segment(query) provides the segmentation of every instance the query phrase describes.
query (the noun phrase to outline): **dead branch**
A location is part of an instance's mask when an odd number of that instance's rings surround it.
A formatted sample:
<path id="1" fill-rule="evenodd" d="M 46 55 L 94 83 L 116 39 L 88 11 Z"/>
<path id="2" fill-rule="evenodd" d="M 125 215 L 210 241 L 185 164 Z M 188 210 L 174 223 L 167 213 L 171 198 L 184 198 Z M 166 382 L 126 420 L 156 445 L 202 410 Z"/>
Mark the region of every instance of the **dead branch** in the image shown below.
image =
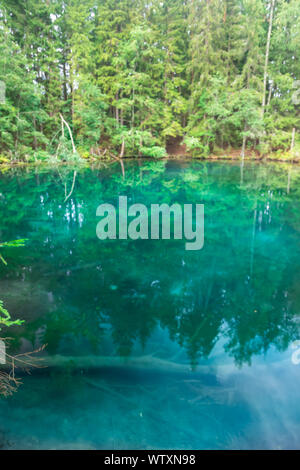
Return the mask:
<path id="1" fill-rule="evenodd" d="M 13 356 L 6 354 L 7 361 L 5 367 L 11 369 L 7 371 L 5 370 L 0 370 L 0 395 L 6 397 L 12 395 L 22 383 L 22 381 L 16 377 L 16 369 L 20 369 L 29 373 L 32 368 L 42 368 L 45 366 L 41 365 L 43 358 L 38 358 L 36 357 L 31 359 L 32 356 L 41 352 L 45 349 L 46 345 L 45 345 L 31 352 L 19 354 L 15 356 Z"/>
<path id="2" fill-rule="evenodd" d="M 61 113 L 60 116 L 62 123 L 62 135 L 64 138 L 64 129 L 63 124 L 66 125 L 67 128 L 71 139 L 73 151 L 73 153 L 76 153 L 76 148 L 74 142 L 73 137 L 70 126 L 69 125 L 65 120 L 62 115 Z"/>

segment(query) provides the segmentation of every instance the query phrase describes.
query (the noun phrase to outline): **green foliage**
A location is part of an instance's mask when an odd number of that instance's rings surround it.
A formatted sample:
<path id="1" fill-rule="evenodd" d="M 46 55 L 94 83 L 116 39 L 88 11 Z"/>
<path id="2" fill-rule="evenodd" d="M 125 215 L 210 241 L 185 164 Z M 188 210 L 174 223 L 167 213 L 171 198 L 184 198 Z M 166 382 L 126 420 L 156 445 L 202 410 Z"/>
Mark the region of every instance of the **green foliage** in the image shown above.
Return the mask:
<path id="1" fill-rule="evenodd" d="M 25 239 L 19 239 L 17 240 L 16 240 L 8 242 L 0 242 L 0 248 L 20 247 L 24 246 L 26 241 Z M 0 259 L 6 266 L 7 264 L 7 263 L 1 254 L 0 252 Z"/>
<path id="2" fill-rule="evenodd" d="M 187 136 L 184 138 L 184 142 L 188 149 L 189 150 L 199 149 L 201 146 L 200 138 L 199 140 L 198 138 L 191 136 Z"/>
<path id="3" fill-rule="evenodd" d="M 188 151 L 191 151 L 193 155 L 196 154 L 200 154 L 205 156 L 208 154 L 209 150 L 208 146 L 203 145 L 200 138 L 199 138 L 192 136 L 187 136 L 184 138 L 184 142 L 186 146 Z"/>
<path id="4" fill-rule="evenodd" d="M 20 325 L 24 322 L 20 320 L 11 321 L 11 317 L 9 313 L 3 306 L 3 303 L 0 299 L 0 326 L 1 324 L 7 327 L 18 325 Z M 8 242 L 1 242 L 0 244 L 0 248 L 17 247 L 25 246 L 24 245 L 26 240 L 24 239 L 18 239 L 20 240 L 16 240 Z M 0 260 L 6 265 L 8 264 L 7 263 L 1 254 L 0 255 Z M 1 326 L 0 329 L 1 331 Z"/>
<path id="5" fill-rule="evenodd" d="M 25 322 L 20 320 L 11 321 L 11 317 L 9 313 L 3 306 L 3 302 L 1 300 L 0 303 L 0 325 L 3 325 L 4 327 L 19 326 L 23 324 Z M 1 327 L 0 330 L 1 332 Z"/>
<path id="6" fill-rule="evenodd" d="M 154 146 L 152 147 L 141 147 L 141 149 L 140 149 L 143 156 L 145 156 L 157 158 L 161 158 L 166 157 L 166 150 L 164 147 Z"/>
<path id="7" fill-rule="evenodd" d="M 186 145 L 194 153 L 208 154 L 218 148 L 239 147 L 245 142 L 250 149 L 287 150 L 292 129 L 300 130 L 299 106 L 293 101 L 294 85 L 300 78 L 299 52 L 300 40 L 300 0 L 276 0 L 269 58 L 267 62 L 266 105 L 262 111 L 262 101 L 270 8 L 270 2 L 262 0 L 164 0 L 142 1 L 120 0 L 58 0 L 46 2 L 35 0 L 2 0 L 0 4 L 0 79 L 6 84 L 6 101 L 0 104 L 0 153 L 7 160 L 45 161 L 50 153 L 53 159 L 65 161 L 74 160 L 74 153 L 67 133 L 62 136 L 60 114 L 68 121 L 76 145 L 82 154 L 101 155 L 106 148 L 118 155 L 125 144 L 124 154 L 128 156 L 151 155 L 155 158 L 164 154 L 154 147 L 164 147 L 173 140 L 187 136 Z"/>
<path id="8" fill-rule="evenodd" d="M 78 143 L 81 147 L 88 149 L 97 145 L 100 139 L 104 127 L 105 117 L 105 111 L 107 107 L 104 96 L 98 87 L 88 82 L 82 82 L 76 96 L 76 101 L 74 107 L 74 121 L 73 121 Z"/>

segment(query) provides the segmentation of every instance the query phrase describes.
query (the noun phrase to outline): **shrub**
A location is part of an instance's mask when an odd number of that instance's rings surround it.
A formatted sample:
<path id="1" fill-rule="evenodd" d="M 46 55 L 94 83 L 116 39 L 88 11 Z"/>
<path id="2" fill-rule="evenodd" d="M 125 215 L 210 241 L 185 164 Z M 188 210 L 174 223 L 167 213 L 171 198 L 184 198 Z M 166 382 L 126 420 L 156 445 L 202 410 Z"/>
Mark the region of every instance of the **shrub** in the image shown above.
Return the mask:
<path id="1" fill-rule="evenodd" d="M 167 153 L 165 148 L 163 147 L 158 146 L 154 146 L 152 147 L 141 147 L 141 149 L 140 150 L 142 155 L 145 156 L 156 158 L 163 158 L 165 157 Z"/>

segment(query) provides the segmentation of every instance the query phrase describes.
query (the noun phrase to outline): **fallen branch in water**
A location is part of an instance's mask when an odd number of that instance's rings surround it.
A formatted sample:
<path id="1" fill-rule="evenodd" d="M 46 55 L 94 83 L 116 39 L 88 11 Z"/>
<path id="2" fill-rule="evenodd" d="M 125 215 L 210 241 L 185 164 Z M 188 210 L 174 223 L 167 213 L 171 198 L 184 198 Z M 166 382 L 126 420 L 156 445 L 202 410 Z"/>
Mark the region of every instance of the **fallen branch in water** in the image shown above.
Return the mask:
<path id="1" fill-rule="evenodd" d="M 13 394 L 22 383 L 20 379 L 16 377 L 16 369 L 26 371 L 26 373 L 30 373 L 31 368 L 42 368 L 45 366 L 41 365 L 42 358 L 33 358 L 32 356 L 41 352 L 45 350 L 45 345 L 40 348 L 28 353 L 24 353 L 14 356 L 12 356 L 6 353 L 5 355 L 6 359 L 6 363 L 2 367 L 3 370 L 0 370 L 0 395 L 7 397 Z M 7 343 L 8 339 L 8 338 L 1 340 Z"/>
<path id="2" fill-rule="evenodd" d="M 104 369 L 114 369 L 123 368 L 135 370 L 143 370 L 156 373 L 170 373 L 188 375 L 192 373 L 219 374 L 226 375 L 234 372 L 236 369 L 233 364 L 214 366 L 199 365 L 193 369 L 189 364 L 182 364 L 169 361 L 150 356 L 131 357 L 107 356 L 69 356 L 56 355 L 52 356 L 43 356 L 43 366 L 49 368 L 61 368 L 73 366 L 74 370 L 81 369 L 89 370 Z M 38 366 L 40 358 L 37 359 L 32 356 L 31 360 L 33 367 L 36 363 L 36 359 Z"/>
<path id="3" fill-rule="evenodd" d="M 0 396 L 2 396 L 7 397 L 13 394 L 21 384 L 22 382 L 16 378 L 12 378 L 9 373 L 1 371 L 0 372 Z"/>

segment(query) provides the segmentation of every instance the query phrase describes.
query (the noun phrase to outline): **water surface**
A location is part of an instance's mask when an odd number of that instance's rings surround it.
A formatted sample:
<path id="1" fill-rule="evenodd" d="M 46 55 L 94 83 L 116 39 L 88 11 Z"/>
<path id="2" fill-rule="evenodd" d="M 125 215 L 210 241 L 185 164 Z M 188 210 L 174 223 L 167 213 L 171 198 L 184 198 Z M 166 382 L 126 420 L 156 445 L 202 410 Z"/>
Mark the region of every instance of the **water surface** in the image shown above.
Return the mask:
<path id="1" fill-rule="evenodd" d="M 118 163 L 95 169 L 77 169 L 76 179 L 72 168 L 10 170 L 0 176 L 0 240 L 28 238 L 27 247 L 4 250 L 8 266 L 0 266 L 0 295 L 13 317 L 27 320 L 24 325 L 9 331 L 12 341 L 9 352 L 16 354 L 47 344 L 45 360 L 52 358 L 51 366 L 22 375 L 23 384 L 12 397 L 0 400 L 0 446 L 4 448 L 49 449 L 65 448 L 130 449 L 199 449 L 300 448 L 300 366 L 292 363 L 293 342 L 299 339 L 300 301 L 300 169 L 283 165 L 250 163 L 242 169 L 237 163 L 140 161 L 125 162 L 125 175 Z M 205 245 L 202 251 L 186 252 L 184 240 L 99 241 L 96 236 L 96 208 L 103 203 L 117 204 L 119 195 L 127 195 L 129 204 L 142 203 L 148 207 L 155 203 L 205 203 Z M 65 203 L 74 182 L 74 191 Z"/>

